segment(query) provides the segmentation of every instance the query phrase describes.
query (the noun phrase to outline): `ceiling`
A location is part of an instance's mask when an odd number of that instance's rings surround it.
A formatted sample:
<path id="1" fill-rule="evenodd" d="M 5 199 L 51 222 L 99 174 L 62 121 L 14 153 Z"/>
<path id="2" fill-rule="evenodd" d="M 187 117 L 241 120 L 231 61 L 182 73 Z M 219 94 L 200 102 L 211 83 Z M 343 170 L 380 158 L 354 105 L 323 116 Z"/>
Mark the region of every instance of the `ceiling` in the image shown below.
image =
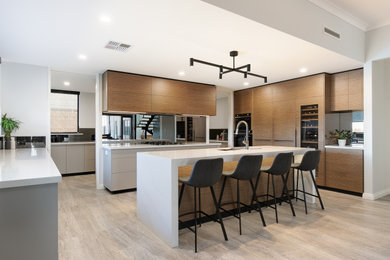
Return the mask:
<path id="1" fill-rule="evenodd" d="M 54 89 L 66 90 L 93 93 L 95 92 L 96 80 L 95 75 L 83 74 L 67 72 L 51 70 L 51 88 Z M 64 83 L 69 82 L 69 84 L 67 87 Z"/>
<path id="2" fill-rule="evenodd" d="M 365 31 L 375 29 L 390 24 L 390 0 L 322 0 L 308 0 L 314 3 L 326 10 L 336 15 L 350 23 Z"/>
<path id="3" fill-rule="evenodd" d="M 190 67 L 189 62 L 190 57 L 228 66 L 233 64 L 228 51 L 239 50 L 239 55 L 236 59 L 237 66 L 250 63 L 253 73 L 269 76 L 269 82 L 273 82 L 323 72 L 336 72 L 361 67 L 361 63 L 227 11 L 198 0 L 136 1 L 116 0 L 107 5 L 107 0 L 83 1 L 75 0 L 61 1 L 39 0 L 34 1 L 22 0 L 5 2 L 0 10 L 0 54 L 5 61 L 10 61 L 47 66 L 56 71 L 62 71 L 93 75 L 103 72 L 108 69 L 208 83 L 235 89 L 241 89 L 263 84 L 263 79 L 251 77 L 245 80 L 242 74 L 234 73 L 226 74 L 222 80 L 218 80 L 218 69 L 200 64 Z M 131 48 L 124 53 L 103 48 L 111 40 L 131 44 Z M 60 83 L 66 80 L 57 72 L 52 79 Z M 305 73 L 298 72 L 303 66 L 309 70 Z M 80 54 L 86 55 L 86 60 L 79 60 Z M 185 71 L 185 76 L 179 76 L 178 71 Z M 245 81 L 250 85 L 244 86 Z M 59 74 L 59 79 L 54 79 Z"/>

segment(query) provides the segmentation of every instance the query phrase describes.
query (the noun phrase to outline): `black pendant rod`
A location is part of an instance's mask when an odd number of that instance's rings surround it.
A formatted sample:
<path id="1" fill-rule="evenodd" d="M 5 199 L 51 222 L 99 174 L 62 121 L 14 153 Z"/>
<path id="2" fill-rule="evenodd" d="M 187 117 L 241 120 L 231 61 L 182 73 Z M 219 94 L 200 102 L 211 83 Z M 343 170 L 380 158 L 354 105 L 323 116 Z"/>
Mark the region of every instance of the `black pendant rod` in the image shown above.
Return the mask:
<path id="1" fill-rule="evenodd" d="M 249 72 L 251 67 L 250 68 L 250 64 L 245 65 L 237 68 L 232 68 L 222 65 L 220 65 L 197 59 L 193 58 L 190 58 L 190 66 L 194 66 L 194 62 L 219 68 L 220 70 L 219 74 L 219 78 L 222 79 L 222 75 L 233 71 L 238 72 L 244 74 L 244 78 L 248 77 L 246 76 L 248 75 L 261 78 L 264 79 L 264 82 L 267 83 L 267 77 Z M 247 71 L 242 71 L 243 68 L 247 68 Z"/>

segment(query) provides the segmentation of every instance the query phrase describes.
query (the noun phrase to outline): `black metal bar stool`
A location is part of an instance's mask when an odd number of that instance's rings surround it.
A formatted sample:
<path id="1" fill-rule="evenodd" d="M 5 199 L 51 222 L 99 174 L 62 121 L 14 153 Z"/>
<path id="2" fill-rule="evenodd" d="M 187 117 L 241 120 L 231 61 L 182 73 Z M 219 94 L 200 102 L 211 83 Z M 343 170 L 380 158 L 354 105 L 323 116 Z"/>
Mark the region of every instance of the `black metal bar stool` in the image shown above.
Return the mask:
<path id="1" fill-rule="evenodd" d="M 293 153 L 279 153 L 275 158 L 271 166 L 261 167 L 261 171 L 259 172 L 256 181 L 255 188 L 256 190 L 259 182 L 260 174 L 263 172 L 268 174 L 267 183 L 267 193 L 256 197 L 262 197 L 266 196 L 266 200 L 268 205 L 268 200 L 269 197 L 273 198 L 274 202 L 273 206 L 269 205 L 269 206 L 275 210 L 276 221 L 278 224 L 277 200 L 276 194 L 275 193 L 275 189 L 274 176 L 280 176 L 283 182 L 282 197 L 285 193 L 287 195 L 287 199 L 291 209 L 293 217 L 295 213 L 290 197 L 287 186 L 288 177 L 292 163 Z M 269 177 L 271 174 L 273 190 L 273 195 L 269 194 Z M 252 198 L 251 206 L 255 199 L 256 198 Z"/>
<path id="2" fill-rule="evenodd" d="M 188 177 L 183 177 L 178 179 L 182 184 L 179 197 L 179 210 L 181 203 L 182 199 L 185 185 L 192 186 L 194 190 L 194 211 L 190 212 L 180 215 L 181 216 L 192 214 L 194 214 L 194 229 L 189 227 L 190 230 L 195 233 L 195 252 L 197 252 L 197 235 L 198 217 L 197 213 L 202 214 L 220 223 L 223 234 L 226 242 L 228 239 L 220 212 L 219 211 L 219 206 L 217 202 L 213 186 L 218 182 L 222 175 L 223 165 L 223 158 L 218 158 L 216 159 L 205 159 L 199 160 L 195 163 L 191 175 Z M 200 198 L 200 188 L 210 187 L 211 193 L 216 210 L 217 219 L 207 214 L 201 210 L 199 204 L 199 210 L 197 210 L 197 188 L 199 191 L 199 200 Z"/>
<path id="3" fill-rule="evenodd" d="M 233 204 L 237 204 L 236 212 L 237 210 L 237 215 L 233 212 L 233 216 L 239 219 L 239 231 L 240 235 L 242 234 L 241 221 L 241 205 L 246 207 L 250 207 L 253 205 L 246 205 L 240 201 L 240 191 L 239 186 L 240 180 L 245 181 L 249 181 L 253 193 L 252 198 L 255 198 L 257 205 L 257 210 L 259 211 L 260 217 L 264 227 L 266 224 L 262 212 L 260 203 L 257 199 L 255 186 L 254 185 L 252 179 L 256 177 L 261 167 L 263 156 L 261 155 L 247 155 L 241 157 L 234 171 L 223 171 L 223 177 L 224 177 L 221 191 L 218 203 L 222 210 L 229 213 L 233 211 L 222 208 L 223 205 Z M 236 179 L 237 195 L 237 201 L 229 202 L 222 204 L 221 203 L 226 182 L 227 178 L 231 178 Z"/>
<path id="4" fill-rule="evenodd" d="M 296 187 L 295 192 L 296 192 L 295 196 L 297 200 L 300 199 L 298 200 L 304 201 L 306 214 L 307 214 L 307 210 L 306 195 L 309 195 L 319 199 L 320 205 L 321 203 L 321 207 L 324 211 L 324 206 L 317 186 L 313 173 L 314 170 L 317 169 L 320 159 L 321 152 L 320 150 L 317 150 L 313 151 L 309 151 L 305 153 L 302 159 L 301 163 L 296 163 L 292 165 L 292 168 L 297 170 L 297 176 Z M 316 190 L 317 195 L 306 192 L 305 189 L 303 171 L 309 171 L 312 180 L 315 188 Z M 298 187 L 299 179 L 299 175 L 301 176 L 302 190 L 299 190 Z M 303 200 L 299 198 L 298 197 L 298 192 L 304 193 L 303 194 Z"/>

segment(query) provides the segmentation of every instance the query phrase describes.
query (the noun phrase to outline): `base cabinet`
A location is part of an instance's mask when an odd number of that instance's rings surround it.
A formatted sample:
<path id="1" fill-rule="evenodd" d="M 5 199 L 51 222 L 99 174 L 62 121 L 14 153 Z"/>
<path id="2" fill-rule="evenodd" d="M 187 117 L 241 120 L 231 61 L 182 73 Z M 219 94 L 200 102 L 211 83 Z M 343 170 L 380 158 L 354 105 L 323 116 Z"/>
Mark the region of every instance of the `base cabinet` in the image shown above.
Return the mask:
<path id="1" fill-rule="evenodd" d="M 327 187 L 339 189 L 359 193 L 363 193 L 363 150 L 349 149 L 330 148 L 326 148 L 326 185 Z"/>
<path id="2" fill-rule="evenodd" d="M 83 173 L 86 172 L 95 172 L 95 144 L 57 144 L 51 146 L 51 154 L 52 158 L 61 174 Z"/>

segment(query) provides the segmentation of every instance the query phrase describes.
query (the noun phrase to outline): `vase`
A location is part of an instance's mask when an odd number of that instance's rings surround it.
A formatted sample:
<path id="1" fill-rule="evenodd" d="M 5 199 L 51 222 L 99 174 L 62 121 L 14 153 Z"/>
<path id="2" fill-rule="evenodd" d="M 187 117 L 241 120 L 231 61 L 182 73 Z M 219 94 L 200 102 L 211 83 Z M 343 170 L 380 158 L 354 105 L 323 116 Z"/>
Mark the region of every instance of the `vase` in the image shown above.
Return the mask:
<path id="1" fill-rule="evenodd" d="M 11 149 L 11 137 L 5 137 L 4 140 L 5 140 L 4 143 L 4 149 L 9 149 L 7 150 Z"/>
<path id="2" fill-rule="evenodd" d="M 338 145 L 341 146 L 345 146 L 346 144 L 346 139 L 338 139 Z"/>

